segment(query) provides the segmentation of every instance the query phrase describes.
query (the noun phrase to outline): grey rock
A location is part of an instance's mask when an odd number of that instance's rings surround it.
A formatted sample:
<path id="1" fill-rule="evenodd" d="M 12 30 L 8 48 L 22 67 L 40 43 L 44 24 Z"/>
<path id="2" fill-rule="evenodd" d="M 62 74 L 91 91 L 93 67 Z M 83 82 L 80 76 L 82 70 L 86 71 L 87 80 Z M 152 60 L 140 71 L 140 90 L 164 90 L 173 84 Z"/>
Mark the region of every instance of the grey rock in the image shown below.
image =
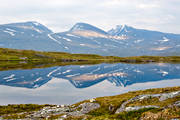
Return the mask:
<path id="1" fill-rule="evenodd" d="M 84 114 L 78 111 L 73 111 L 75 112 L 70 112 L 66 114 L 69 116 L 83 116 Z"/>
<path id="2" fill-rule="evenodd" d="M 159 97 L 159 101 L 163 101 L 167 99 L 175 97 L 179 95 L 180 95 L 180 91 L 175 91 L 177 92 L 174 92 L 162 94 L 160 98 Z"/>
<path id="3" fill-rule="evenodd" d="M 174 104 L 174 106 L 179 107 L 180 107 L 180 101 L 176 101 Z"/>
<path id="4" fill-rule="evenodd" d="M 147 99 L 151 97 L 155 97 L 159 98 L 159 101 L 163 101 L 167 99 L 175 97 L 179 95 L 180 95 L 180 91 L 176 91 L 176 92 L 167 93 L 161 94 L 153 94 L 139 95 L 135 97 L 128 100 L 121 104 L 121 107 L 117 109 L 115 113 L 119 113 L 125 111 L 126 107 L 127 104 L 131 102 L 137 101 L 137 100 L 141 101 L 145 99 Z M 174 105 L 179 106 L 180 106 L 180 102 L 179 104 L 178 102 Z M 131 108 L 134 109 L 136 109 L 136 108 Z M 137 106 L 137 110 L 138 108 Z M 130 108 L 128 108 L 130 109 L 132 109 Z"/>
<path id="5" fill-rule="evenodd" d="M 153 94 L 149 95 L 151 94 L 147 94 L 145 95 L 139 95 L 135 97 L 128 100 L 121 104 L 121 107 L 117 109 L 115 113 L 117 114 L 121 112 L 125 111 L 126 105 L 131 102 L 133 102 L 139 100 L 141 101 L 142 100 L 152 97 L 160 97 L 161 94 Z"/>
<path id="6" fill-rule="evenodd" d="M 79 106 L 79 107 L 83 107 L 82 108 L 80 112 L 85 114 L 86 113 L 87 113 L 100 107 L 100 104 L 96 103 L 84 103 L 80 105 Z"/>
<path id="7" fill-rule="evenodd" d="M 146 108 L 159 108 L 159 106 L 147 105 L 149 106 L 140 106 L 130 107 L 126 107 L 124 111 L 129 112 L 130 111 L 134 111 Z"/>

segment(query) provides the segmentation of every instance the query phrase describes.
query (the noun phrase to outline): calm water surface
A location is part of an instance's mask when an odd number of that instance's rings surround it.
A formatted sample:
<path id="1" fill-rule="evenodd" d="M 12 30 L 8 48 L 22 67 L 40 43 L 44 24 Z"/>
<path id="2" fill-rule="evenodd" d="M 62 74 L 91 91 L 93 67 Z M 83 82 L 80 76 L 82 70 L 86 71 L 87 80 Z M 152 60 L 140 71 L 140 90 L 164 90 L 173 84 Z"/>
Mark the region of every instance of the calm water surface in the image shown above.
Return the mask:
<path id="1" fill-rule="evenodd" d="M 167 64 L 163 63 L 153 64 L 124 64 L 120 63 L 116 64 L 107 64 L 103 64 L 93 65 L 80 65 L 60 66 L 45 68 L 40 68 L 25 70 L 20 69 L 16 70 L 0 71 L 0 104 L 23 104 L 27 103 L 44 104 L 71 104 L 85 99 L 89 99 L 94 97 L 115 95 L 130 91 L 146 89 L 151 88 L 168 87 L 175 86 L 180 86 L 180 64 Z"/>

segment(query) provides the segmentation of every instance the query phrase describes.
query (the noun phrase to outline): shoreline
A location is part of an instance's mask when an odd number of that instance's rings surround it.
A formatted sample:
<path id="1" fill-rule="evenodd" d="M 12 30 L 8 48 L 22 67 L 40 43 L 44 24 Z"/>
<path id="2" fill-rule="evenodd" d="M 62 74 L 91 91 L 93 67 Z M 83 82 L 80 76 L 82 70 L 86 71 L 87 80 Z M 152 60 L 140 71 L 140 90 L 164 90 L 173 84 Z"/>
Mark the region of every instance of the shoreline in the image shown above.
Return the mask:
<path id="1" fill-rule="evenodd" d="M 144 90 L 132 91 L 118 95 L 93 98 L 89 100 L 85 100 L 72 105 L 51 105 L 45 104 L 47 105 L 28 104 L 10 105 L 0 106 L 0 116 L 5 119 L 15 119 L 19 118 L 28 119 L 35 119 L 33 118 L 41 119 L 39 118 L 48 119 L 63 119 L 67 120 L 72 119 L 79 119 L 83 118 L 92 119 L 123 119 L 122 116 L 125 118 L 129 116 L 133 118 L 136 113 L 137 118 L 142 118 L 144 119 L 150 117 L 156 116 L 158 118 L 162 117 L 163 118 L 179 118 L 180 114 L 178 114 L 180 111 L 180 88 L 179 86 L 177 87 L 157 88 Z M 2 114 L 2 108 L 3 108 L 9 111 L 8 114 Z M 163 112 L 167 110 L 171 111 L 169 116 L 168 116 Z M 17 111 L 14 111 L 14 107 L 15 107 Z M 19 108 L 19 112 L 17 112 L 18 110 Z M 25 110 L 27 111 L 22 111 Z"/>

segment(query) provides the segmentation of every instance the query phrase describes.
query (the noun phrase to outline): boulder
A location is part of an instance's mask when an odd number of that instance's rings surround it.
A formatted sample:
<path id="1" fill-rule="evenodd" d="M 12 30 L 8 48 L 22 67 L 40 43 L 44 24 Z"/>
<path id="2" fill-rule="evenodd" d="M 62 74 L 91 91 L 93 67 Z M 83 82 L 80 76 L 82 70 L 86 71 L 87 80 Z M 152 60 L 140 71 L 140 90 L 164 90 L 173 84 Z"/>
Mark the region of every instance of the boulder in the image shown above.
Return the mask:
<path id="1" fill-rule="evenodd" d="M 159 97 L 159 101 L 163 101 L 167 99 L 175 97 L 179 95 L 180 95 L 180 91 L 175 91 L 177 92 L 174 92 L 162 94 L 160 98 Z"/>
<path id="2" fill-rule="evenodd" d="M 100 104 L 96 103 L 82 103 L 84 104 L 80 104 L 79 107 L 83 108 L 79 111 L 84 114 L 89 112 L 98 108 L 100 108 Z"/>
<path id="3" fill-rule="evenodd" d="M 159 108 L 159 106 L 147 105 L 149 106 L 138 106 L 130 107 L 126 107 L 124 111 L 129 112 L 130 111 L 134 111 L 146 108 Z"/>

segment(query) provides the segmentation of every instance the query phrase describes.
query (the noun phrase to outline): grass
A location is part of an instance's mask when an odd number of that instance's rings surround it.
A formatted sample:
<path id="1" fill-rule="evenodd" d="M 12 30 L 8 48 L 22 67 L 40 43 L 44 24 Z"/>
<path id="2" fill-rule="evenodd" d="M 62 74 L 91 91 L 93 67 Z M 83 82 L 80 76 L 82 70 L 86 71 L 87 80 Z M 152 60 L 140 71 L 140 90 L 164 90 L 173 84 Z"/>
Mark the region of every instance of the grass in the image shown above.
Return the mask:
<path id="1" fill-rule="evenodd" d="M 29 50 L 20 50 L 14 49 L 0 48 L 0 61 L 52 61 L 61 62 L 86 61 L 93 61 L 112 62 L 120 62 L 133 63 L 137 63 L 141 62 L 145 63 L 150 62 L 180 62 L 180 56 L 169 56 L 165 57 L 161 56 L 142 56 L 126 57 L 108 56 L 103 56 L 92 54 L 73 54 L 61 52 L 44 52 Z"/>
<path id="2" fill-rule="evenodd" d="M 56 66 L 73 65 L 91 64 L 110 63 L 117 63 L 122 62 L 120 63 L 140 64 L 144 64 L 154 62 L 173 63 L 180 63 L 180 56 L 169 56 L 165 57 L 161 56 L 143 56 L 125 57 L 107 56 L 103 56 L 91 54 L 73 54 L 61 52 L 44 52 L 29 50 L 21 50 L 4 48 L 0 48 L 0 71 L 4 70 L 17 69 L 21 68 L 25 69 L 40 68 Z"/>
<path id="3" fill-rule="evenodd" d="M 5 106 L 0 106 L 0 115 L 8 114 L 12 114 L 26 112 L 36 111 L 42 109 L 44 107 L 49 106 L 51 105 L 43 105 L 29 104 L 22 104 L 16 105 L 17 104 L 12 105 L 14 104 L 10 105 L 12 104 Z"/>

